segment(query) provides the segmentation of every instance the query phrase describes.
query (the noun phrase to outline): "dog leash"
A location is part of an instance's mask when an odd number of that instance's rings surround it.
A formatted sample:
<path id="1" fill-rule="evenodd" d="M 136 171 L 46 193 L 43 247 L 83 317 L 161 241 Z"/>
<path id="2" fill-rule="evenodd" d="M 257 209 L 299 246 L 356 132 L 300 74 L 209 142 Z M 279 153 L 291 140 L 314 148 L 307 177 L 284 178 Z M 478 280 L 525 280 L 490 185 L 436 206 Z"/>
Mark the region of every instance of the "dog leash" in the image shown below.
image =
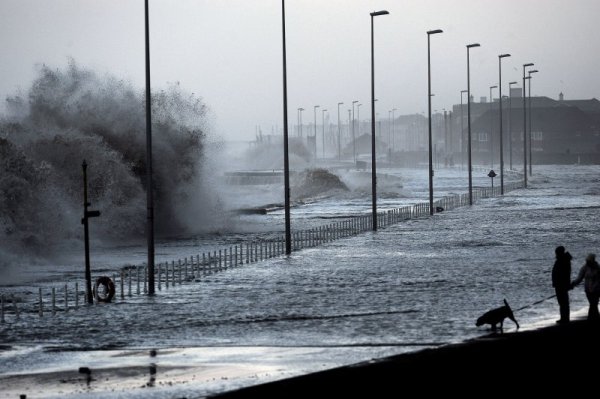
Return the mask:
<path id="1" fill-rule="evenodd" d="M 552 298 L 556 297 L 556 294 L 554 294 L 550 296 L 540 300 L 528 305 L 522 307 L 515 310 L 515 311 L 519 311 L 533 306 L 541 303 Z"/>

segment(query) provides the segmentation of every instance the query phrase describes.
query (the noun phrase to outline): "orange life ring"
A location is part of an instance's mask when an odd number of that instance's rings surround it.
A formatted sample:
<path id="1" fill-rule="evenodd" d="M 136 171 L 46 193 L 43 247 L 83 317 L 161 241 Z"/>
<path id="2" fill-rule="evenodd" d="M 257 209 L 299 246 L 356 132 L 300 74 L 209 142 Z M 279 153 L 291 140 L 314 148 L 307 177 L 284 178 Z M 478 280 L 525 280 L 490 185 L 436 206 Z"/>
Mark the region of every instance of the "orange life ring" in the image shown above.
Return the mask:
<path id="1" fill-rule="evenodd" d="M 115 287 L 113 281 L 109 277 L 105 276 L 100 276 L 96 281 L 94 287 L 94 296 L 97 302 L 105 302 L 107 303 L 111 301 L 115 294 Z"/>

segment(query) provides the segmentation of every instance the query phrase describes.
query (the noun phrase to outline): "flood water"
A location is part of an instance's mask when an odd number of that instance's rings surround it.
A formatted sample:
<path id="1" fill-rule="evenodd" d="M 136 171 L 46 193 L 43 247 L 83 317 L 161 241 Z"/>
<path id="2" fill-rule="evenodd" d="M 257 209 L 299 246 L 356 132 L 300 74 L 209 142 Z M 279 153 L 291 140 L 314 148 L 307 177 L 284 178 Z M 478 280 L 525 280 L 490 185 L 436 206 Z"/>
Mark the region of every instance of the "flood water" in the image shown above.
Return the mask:
<path id="1" fill-rule="evenodd" d="M 177 367 L 223 367 L 219 378 L 188 378 L 183 382 L 169 374 L 170 385 L 148 387 L 116 385 L 121 397 L 195 397 L 250 384 L 437 345 L 463 341 L 490 332 L 475 325 L 475 319 L 488 310 L 502 305 L 504 298 L 509 302 L 522 329 L 555 322 L 559 310 L 554 298 L 531 305 L 553 294 L 550 274 L 556 245 L 564 245 L 573 256 L 573 278 L 588 253 L 600 250 L 597 222 L 600 205 L 600 166 L 540 166 L 535 168 L 528 188 L 509 192 L 505 196 L 481 200 L 475 205 L 438 213 L 432 217 L 408 220 L 375 232 L 365 233 L 292 254 L 203 276 L 200 280 L 158 292 L 155 297 L 133 296 L 108 304 L 73 309 L 39 317 L 34 311 L 23 313 L 18 321 L 7 307 L 6 322 L 0 325 L 0 397 L 12 395 L 23 380 L 14 376 L 64 372 L 84 366 L 102 369 L 140 366 L 140 381 L 148 380 L 147 364 L 158 364 L 159 371 Z M 161 240 L 157 244 L 157 262 L 168 261 L 244 242 L 248 237 L 282 233 L 283 211 L 268 214 L 239 216 L 239 232 Z M 338 195 L 295 207 L 292 212 L 292 228 L 306 228 L 325 224 L 332 218 L 370 212 L 370 196 Z M 38 286 L 49 287 L 77 278 L 83 281 L 81 254 L 73 252 L 62 263 L 23 270 L 22 280 L 0 286 L 1 293 L 35 297 Z M 381 210 L 427 201 L 426 170 L 388 170 L 401 181 L 401 189 L 381 196 L 379 204 Z M 93 248 L 92 263 L 99 270 L 117 270 L 126 263 L 140 264 L 146 260 L 143 244 Z M 466 192 L 466 172 L 456 169 L 436 172 L 436 196 Z M 96 388 L 64 383 L 64 393 L 52 387 L 41 396 L 74 397 L 89 395 L 115 397 L 99 383 Z M 571 292 L 572 308 L 580 313 L 588 305 L 581 287 Z M 476 175 L 475 186 L 487 185 L 490 181 L 483 172 Z M 152 348 L 158 351 L 157 358 L 146 355 Z M 513 323 L 507 319 L 505 328 L 514 329 Z"/>

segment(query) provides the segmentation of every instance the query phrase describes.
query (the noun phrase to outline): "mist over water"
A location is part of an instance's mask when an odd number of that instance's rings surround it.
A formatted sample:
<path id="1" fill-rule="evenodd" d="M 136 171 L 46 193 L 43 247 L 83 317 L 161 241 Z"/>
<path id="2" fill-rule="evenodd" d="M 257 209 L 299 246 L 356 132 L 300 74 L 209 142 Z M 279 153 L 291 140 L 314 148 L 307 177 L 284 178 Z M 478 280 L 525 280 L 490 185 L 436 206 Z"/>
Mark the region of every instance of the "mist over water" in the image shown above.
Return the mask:
<path id="1" fill-rule="evenodd" d="M 143 237 L 146 217 L 146 176 L 144 90 L 134 87 L 128 82 L 107 74 L 103 75 L 77 65 L 72 59 L 67 68 L 60 70 L 38 65 L 38 75 L 28 90 L 6 99 L 7 113 L 0 120 L 0 260 L 0 264 L 14 264 L 15 254 L 41 255 L 45 258 L 59 246 L 81 241 L 82 191 L 82 160 L 87 161 L 90 208 L 102 211 L 101 217 L 93 220 L 93 239 L 112 242 Z M 203 177 L 208 166 L 205 154 L 207 138 L 207 107 L 200 98 L 181 89 L 177 83 L 163 90 L 154 90 L 152 97 L 155 220 L 157 235 L 196 231 L 210 227 L 219 211 L 215 194 L 206 189 Z"/>

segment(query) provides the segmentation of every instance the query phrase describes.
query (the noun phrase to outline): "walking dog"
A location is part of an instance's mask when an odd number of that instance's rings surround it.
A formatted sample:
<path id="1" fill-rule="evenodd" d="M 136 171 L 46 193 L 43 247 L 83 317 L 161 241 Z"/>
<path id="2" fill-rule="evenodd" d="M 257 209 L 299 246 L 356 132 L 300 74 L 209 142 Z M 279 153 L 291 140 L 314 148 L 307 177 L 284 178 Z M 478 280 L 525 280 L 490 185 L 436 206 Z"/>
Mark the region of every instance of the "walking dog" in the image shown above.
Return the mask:
<path id="1" fill-rule="evenodd" d="M 512 310 L 509 305 L 505 298 L 504 300 L 504 306 L 491 310 L 485 313 L 480 317 L 476 320 L 476 326 L 480 326 L 486 324 L 491 324 L 491 331 L 496 331 L 496 326 L 499 322 L 501 332 L 503 328 L 503 322 L 506 317 L 513 321 L 516 325 L 518 330 L 519 325 L 514 316 Z"/>

